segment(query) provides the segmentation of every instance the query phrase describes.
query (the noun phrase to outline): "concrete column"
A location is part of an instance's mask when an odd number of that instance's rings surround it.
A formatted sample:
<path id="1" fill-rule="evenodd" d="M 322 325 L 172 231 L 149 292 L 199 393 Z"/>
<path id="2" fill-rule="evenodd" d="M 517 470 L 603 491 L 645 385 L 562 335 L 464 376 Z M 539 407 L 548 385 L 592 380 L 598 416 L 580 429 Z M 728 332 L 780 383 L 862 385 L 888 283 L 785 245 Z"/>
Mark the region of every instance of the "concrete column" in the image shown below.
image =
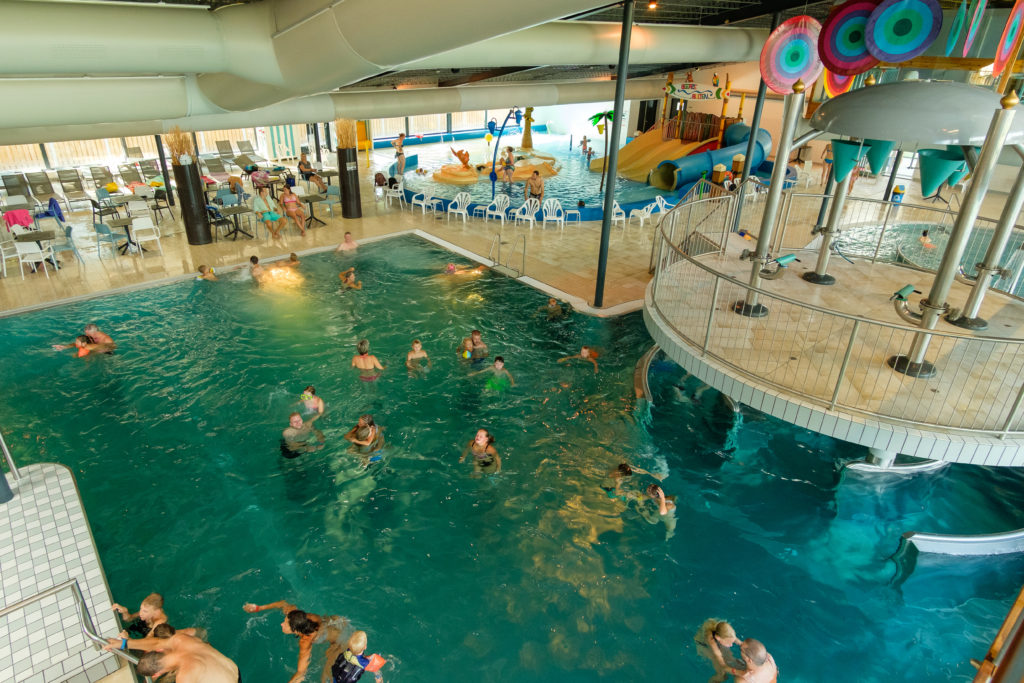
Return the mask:
<path id="1" fill-rule="evenodd" d="M 836 183 L 835 195 L 830 208 L 829 218 L 822 232 L 822 240 L 819 250 L 815 270 L 804 274 L 803 279 L 808 282 L 820 285 L 831 285 L 835 283 L 835 278 L 827 273 L 827 269 L 830 256 L 831 243 L 834 236 L 838 231 L 838 227 L 849 191 L 849 176 Z"/>

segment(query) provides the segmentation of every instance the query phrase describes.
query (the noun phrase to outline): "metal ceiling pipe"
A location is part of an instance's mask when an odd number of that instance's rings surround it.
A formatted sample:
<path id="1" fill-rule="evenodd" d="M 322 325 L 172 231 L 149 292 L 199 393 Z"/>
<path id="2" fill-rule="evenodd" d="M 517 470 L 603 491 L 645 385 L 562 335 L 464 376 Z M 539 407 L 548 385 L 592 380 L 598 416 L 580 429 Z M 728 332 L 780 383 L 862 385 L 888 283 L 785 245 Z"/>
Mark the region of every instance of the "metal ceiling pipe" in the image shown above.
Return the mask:
<path id="1" fill-rule="evenodd" d="M 389 90 L 338 93 L 298 98 L 252 111 L 190 116 L 170 119 L 149 118 L 119 123 L 79 125 L 50 125 L 0 129 L 0 145 L 161 134 L 176 126 L 186 131 L 199 131 L 326 121 L 338 118 L 364 119 L 502 108 L 518 105 L 537 106 L 610 101 L 614 95 L 615 81 L 594 81 L 581 83 L 475 86 L 397 91 Z M 657 98 L 663 93 L 663 79 L 637 79 L 626 82 L 625 99 L 638 100 Z"/>

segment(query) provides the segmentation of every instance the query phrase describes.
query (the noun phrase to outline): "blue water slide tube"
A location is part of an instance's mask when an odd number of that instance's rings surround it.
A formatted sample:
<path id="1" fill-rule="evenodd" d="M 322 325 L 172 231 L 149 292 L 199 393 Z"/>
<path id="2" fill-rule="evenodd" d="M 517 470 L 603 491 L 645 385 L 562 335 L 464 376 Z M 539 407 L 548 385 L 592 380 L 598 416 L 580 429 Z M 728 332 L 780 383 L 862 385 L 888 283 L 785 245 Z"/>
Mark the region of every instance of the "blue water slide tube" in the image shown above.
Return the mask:
<path id="1" fill-rule="evenodd" d="M 751 128 L 747 124 L 737 123 L 727 128 L 723 137 L 723 146 L 719 149 L 661 162 L 648 176 L 648 184 L 664 190 L 675 190 L 698 179 L 705 173 L 710 177 L 713 167 L 718 164 L 724 164 L 727 168 L 731 168 L 732 158 L 737 154 L 745 154 Z M 755 139 L 753 159 L 751 168 L 756 169 L 765 161 L 772 148 L 772 140 L 770 135 L 765 129 L 759 129 Z"/>

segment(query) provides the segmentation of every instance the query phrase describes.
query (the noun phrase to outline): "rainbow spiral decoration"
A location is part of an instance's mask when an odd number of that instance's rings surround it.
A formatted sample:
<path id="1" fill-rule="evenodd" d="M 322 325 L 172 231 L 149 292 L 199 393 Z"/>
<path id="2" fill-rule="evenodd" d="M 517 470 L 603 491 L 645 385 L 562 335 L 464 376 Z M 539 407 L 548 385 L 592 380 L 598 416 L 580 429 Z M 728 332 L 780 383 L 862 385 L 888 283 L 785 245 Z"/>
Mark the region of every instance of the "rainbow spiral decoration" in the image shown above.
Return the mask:
<path id="1" fill-rule="evenodd" d="M 1024 0 L 1016 0 L 1008 18 L 998 45 L 993 67 L 993 76 L 999 76 L 1005 67 L 1014 59 L 1019 48 L 1018 42 L 1024 19 Z"/>
<path id="2" fill-rule="evenodd" d="M 974 41 L 977 32 L 980 26 L 980 23 L 987 4 L 987 0 L 973 0 L 967 14 L 969 19 L 968 30 L 963 49 L 962 56 L 966 57 Z"/>
<path id="3" fill-rule="evenodd" d="M 821 61 L 830 72 L 840 75 L 853 76 L 863 72 L 877 65 L 879 61 L 868 51 L 865 40 L 868 19 L 878 5 L 878 0 L 848 0 L 831 11 L 822 26 L 818 43 L 818 50 Z"/>
<path id="4" fill-rule="evenodd" d="M 884 0 L 872 13 L 867 22 L 866 42 L 868 51 L 880 61 L 898 63 L 911 59 L 923 53 L 938 36 L 942 26 L 942 10 L 937 0 Z"/>
<path id="5" fill-rule="evenodd" d="M 838 74 L 826 69 L 824 79 L 824 86 L 826 95 L 831 99 L 850 90 L 856 77 Z"/>
<path id="6" fill-rule="evenodd" d="M 955 15 L 947 37 L 947 42 L 945 50 L 945 56 L 950 56 L 961 34 L 966 14 L 967 0 L 961 0 L 961 3 Z"/>
<path id="7" fill-rule="evenodd" d="M 772 91 L 782 94 L 791 94 L 793 85 L 799 80 L 809 85 L 821 75 L 823 67 L 818 55 L 818 45 L 821 26 L 815 18 L 805 15 L 800 15 L 789 19 L 778 26 L 769 37 L 765 44 L 760 57 L 760 70 L 763 80 Z"/>

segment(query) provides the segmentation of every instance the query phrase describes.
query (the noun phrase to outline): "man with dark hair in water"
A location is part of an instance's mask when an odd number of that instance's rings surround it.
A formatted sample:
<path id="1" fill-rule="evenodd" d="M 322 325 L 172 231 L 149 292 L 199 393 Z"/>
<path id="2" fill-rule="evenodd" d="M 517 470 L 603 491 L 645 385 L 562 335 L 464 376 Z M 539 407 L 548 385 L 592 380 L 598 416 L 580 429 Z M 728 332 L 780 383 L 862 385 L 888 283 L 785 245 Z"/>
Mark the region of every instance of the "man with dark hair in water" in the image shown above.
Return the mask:
<path id="1" fill-rule="evenodd" d="M 333 644 L 338 642 L 349 621 L 343 617 L 333 616 L 320 616 L 303 611 L 287 601 L 282 600 L 260 606 L 250 602 L 243 605 L 243 610 L 250 613 L 273 609 L 280 609 L 286 617 L 281 624 L 282 633 L 295 635 L 299 640 L 299 656 L 297 668 L 289 683 L 298 683 L 304 679 L 310 662 L 313 644 L 327 641 Z"/>
<path id="2" fill-rule="evenodd" d="M 139 674 L 155 678 L 166 674 L 175 673 L 177 683 L 241 683 L 239 669 L 234 662 L 200 639 L 183 633 L 177 633 L 167 638 L 122 639 L 110 638 L 104 650 L 141 650 L 147 652 L 140 659 L 136 669 Z"/>

